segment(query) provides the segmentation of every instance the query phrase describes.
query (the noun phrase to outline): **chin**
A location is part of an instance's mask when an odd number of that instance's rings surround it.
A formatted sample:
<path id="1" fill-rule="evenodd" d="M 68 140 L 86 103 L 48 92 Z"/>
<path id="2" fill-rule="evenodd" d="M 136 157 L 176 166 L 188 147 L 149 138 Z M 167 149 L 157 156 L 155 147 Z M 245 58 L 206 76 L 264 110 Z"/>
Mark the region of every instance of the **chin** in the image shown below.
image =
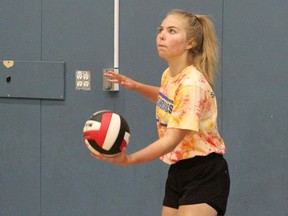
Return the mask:
<path id="1" fill-rule="evenodd" d="M 167 59 L 167 55 L 163 54 L 165 53 L 159 52 L 158 53 L 159 57 L 164 58 L 162 59 Z"/>

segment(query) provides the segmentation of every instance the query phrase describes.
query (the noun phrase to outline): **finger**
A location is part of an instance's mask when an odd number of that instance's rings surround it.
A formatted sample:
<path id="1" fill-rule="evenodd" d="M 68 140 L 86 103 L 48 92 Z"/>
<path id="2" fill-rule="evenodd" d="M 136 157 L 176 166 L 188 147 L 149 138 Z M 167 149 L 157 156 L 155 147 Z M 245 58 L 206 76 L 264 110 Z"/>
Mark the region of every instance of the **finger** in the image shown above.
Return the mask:
<path id="1" fill-rule="evenodd" d="M 108 72 L 103 75 L 106 77 L 107 77 L 109 82 L 115 82 L 113 83 L 119 82 L 119 83 L 126 78 L 123 78 L 125 77 L 118 74 L 113 74 L 113 72 L 110 73 Z"/>
<path id="2" fill-rule="evenodd" d="M 109 76 L 118 77 L 120 76 L 119 73 L 117 73 L 113 71 L 107 71 L 109 72 L 105 73 L 105 76 Z"/>
<path id="3" fill-rule="evenodd" d="M 91 156 L 95 158 L 100 160 L 104 160 L 105 158 L 103 155 L 99 154 L 95 154 L 91 153 Z"/>
<path id="4" fill-rule="evenodd" d="M 112 79 L 116 79 L 115 75 L 111 74 L 108 72 L 103 75 L 106 77 Z"/>
<path id="5" fill-rule="evenodd" d="M 109 79 L 106 81 L 108 81 L 112 83 L 120 83 L 118 79 Z"/>

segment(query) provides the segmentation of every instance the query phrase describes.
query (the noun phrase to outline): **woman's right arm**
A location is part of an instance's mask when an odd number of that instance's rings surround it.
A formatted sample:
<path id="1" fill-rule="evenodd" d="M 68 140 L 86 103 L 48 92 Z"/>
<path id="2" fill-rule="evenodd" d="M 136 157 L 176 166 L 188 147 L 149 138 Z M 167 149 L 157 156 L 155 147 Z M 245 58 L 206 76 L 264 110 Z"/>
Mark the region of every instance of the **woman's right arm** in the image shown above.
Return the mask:
<path id="1" fill-rule="evenodd" d="M 117 83 L 125 88 L 125 89 L 134 91 L 136 92 L 147 99 L 153 102 L 154 103 L 158 102 L 157 101 L 159 91 L 159 87 L 149 85 L 138 82 L 132 79 L 121 74 L 110 71 L 110 72 L 105 73 L 105 76 L 109 79 L 107 80 L 113 83 Z"/>

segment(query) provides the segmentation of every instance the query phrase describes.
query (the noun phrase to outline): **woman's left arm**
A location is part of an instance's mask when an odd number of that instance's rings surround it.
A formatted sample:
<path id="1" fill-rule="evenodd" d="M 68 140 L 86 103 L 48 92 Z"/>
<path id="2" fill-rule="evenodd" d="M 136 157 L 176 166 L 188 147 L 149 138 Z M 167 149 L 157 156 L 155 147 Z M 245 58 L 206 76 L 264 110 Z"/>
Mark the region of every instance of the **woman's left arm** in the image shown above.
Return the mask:
<path id="1" fill-rule="evenodd" d="M 183 139 L 188 132 L 191 132 L 188 130 L 179 129 L 173 128 L 168 128 L 164 136 L 146 147 L 136 152 L 129 155 L 127 155 L 125 150 L 123 150 L 121 154 L 113 157 L 106 157 L 102 155 L 98 156 L 94 156 L 97 158 L 101 160 L 105 160 L 117 165 L 126 166 L 133 165 L 137 164 L 151 161 L 156 159 L 163 155 L 164 155 L 172 151 Z"/>

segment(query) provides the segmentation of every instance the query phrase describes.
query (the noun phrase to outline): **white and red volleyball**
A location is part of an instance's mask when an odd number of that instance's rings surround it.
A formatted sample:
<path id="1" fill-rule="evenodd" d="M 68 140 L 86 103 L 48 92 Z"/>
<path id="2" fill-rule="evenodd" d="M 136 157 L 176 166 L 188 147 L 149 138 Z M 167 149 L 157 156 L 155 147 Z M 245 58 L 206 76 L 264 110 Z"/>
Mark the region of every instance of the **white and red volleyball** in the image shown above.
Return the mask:
<path id="1" fill-rule="evenodd" d="M 109 156 L 113 156 L 118 154 L 128 145 L 130 137 L 130 129 L 128 124 L 124 118 L 120 115 L 111 111 L 107 110 L 102 110 L 93 114 L 86 122 L 83 129 L 83 135 L 84 141 L 87 147 L 92 153 L 96 155 L 100 153 Z"/>

